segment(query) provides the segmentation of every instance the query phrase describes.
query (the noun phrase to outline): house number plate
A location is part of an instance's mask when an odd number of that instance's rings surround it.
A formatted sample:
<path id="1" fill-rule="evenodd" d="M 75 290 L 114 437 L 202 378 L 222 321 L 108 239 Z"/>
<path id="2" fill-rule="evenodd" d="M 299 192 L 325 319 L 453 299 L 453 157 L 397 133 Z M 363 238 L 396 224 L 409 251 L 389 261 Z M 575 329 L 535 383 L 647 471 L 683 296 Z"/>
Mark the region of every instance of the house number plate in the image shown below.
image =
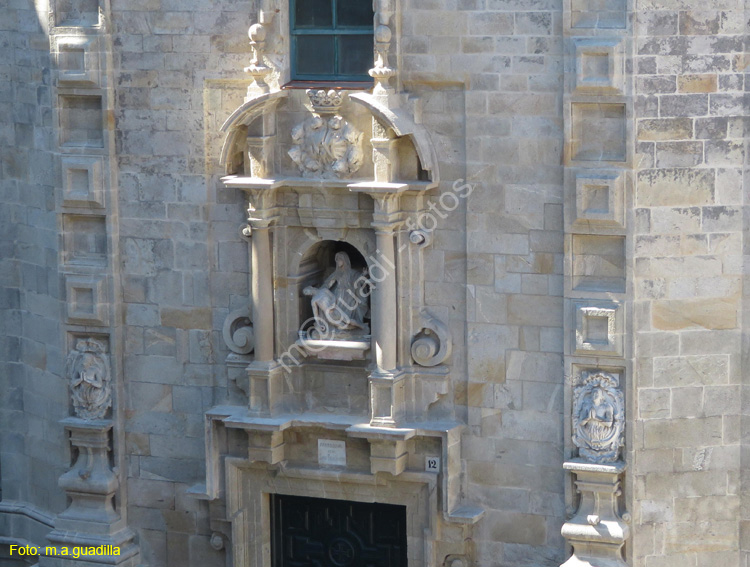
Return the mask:
<path id="1" fill-rule="evenodd" d="M 428 456 L 425 459 L 425 471 L 430 472 L 440 472 L 440 457 Z"/>

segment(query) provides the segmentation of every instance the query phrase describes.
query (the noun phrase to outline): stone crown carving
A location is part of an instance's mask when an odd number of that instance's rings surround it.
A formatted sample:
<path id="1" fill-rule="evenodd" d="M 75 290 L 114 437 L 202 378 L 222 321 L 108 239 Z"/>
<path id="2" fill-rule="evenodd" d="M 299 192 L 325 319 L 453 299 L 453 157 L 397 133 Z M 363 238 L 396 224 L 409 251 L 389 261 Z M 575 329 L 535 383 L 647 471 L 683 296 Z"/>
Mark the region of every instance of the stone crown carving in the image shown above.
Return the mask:
<path id="1" fill-rule="evenodd" d="M 343 102 L 344 98 L 344 94 L 332 89 L 327 91 L 323 89 L 310 89 L 306 91 L 315 112 L 321 114 L 334 114 L 338 113 Z"/>
<path id="2" fill-rule="evenodd" d="M 78 340 L 74 349 L 68 355 L 66 369 L 71 388 L 71 395 L 75 413 L 77 417 L 87 420 L 99 419 L 104 418 L 112 403 L 109 362 L 102 343 L 94 339 L 89 338 Z"/>
<path id="3" fill-rule="evenodd" d="M 624 396 L 619 387 L 619 380 L 617 376 L 604 372 L 586 372 L 582 377 L 578 385 L 574 387 L 573 398 L 573 431 L 572 440 L 579 449 L 580 456 L 598 464 L 615 462 L 619 456 L 620 448 L 623 444 L 624 424 L 625 426 Z"/>

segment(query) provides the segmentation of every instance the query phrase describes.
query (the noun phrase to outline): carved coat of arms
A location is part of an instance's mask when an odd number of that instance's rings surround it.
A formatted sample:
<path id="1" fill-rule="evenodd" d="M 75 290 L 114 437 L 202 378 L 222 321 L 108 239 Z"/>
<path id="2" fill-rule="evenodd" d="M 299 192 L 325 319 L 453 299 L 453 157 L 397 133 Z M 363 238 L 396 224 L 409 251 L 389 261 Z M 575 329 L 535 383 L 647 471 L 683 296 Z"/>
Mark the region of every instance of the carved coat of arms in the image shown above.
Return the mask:
<path id="1" fill-rule="evenodd" d="M 574 388 L 573 399 L 573 431 L 572 440 L 579 449 L 580 456 L 598 464 L 613 462 L 618 459 L 620 448 L 623 444 L 623 437 L 625 422 L 624 399 L 617 376 L 605 372 L 585 373 L 579 384 Z"/>
<path id="2" fill-rule="evenodd" d="M 342 95 L 334 91 L 307 91 L 316 114 L 294 127 L 291 134 L 293 145 L 288 153 L 304 177 L 337 178 L 347 178 L 357 172 L 363 164 L 362 134 L 337 113 L 343 100 Z"/>
<path id="3" fill-rule="evenodd" d="M 69 354 L 67 358 L 67 373 L 70 383 L 72 400 L 76 416 L 87 420 L 104 418 L 112 402 L 109 365 L 104 345 L 98 341 L 90 338 L 77 340 L 75 348 Z"/>

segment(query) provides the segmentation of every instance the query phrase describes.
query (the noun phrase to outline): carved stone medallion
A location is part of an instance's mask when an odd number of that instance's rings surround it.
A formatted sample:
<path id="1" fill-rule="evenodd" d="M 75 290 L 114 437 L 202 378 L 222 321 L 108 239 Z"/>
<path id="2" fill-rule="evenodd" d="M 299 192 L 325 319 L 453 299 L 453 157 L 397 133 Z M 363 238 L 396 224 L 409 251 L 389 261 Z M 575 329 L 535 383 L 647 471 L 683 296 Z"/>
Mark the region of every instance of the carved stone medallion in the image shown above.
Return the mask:
<path id="1" fill-rule="evenodd" d="M 625 422 L 623 393 L 619 388 L 619 379 L 615 375 L 604 372 L 589 372 L 584 374 L 578 385 L 573 390 L 573 431 L 572 440 L 579 449 L 580 456 L 598 464 L 614 462 L 618 459 L 620 448 L 623 444 L 623 437 Z"/>
<path id="2" fill-rule="evenodd" d="M 337 113 L 342 101 L 342 95 L 333 91 L 307 91 L 316 114 L 294 127 L 291 134 L 293 145 L 288 153 L 299 169 L 303 177 L 338 178 L 347 178 L 357 172 L 363 164 L 364 154 L 362 148 L 362 134 Z"/>
<path id="3" fill-rule="evenodd" d="M 76 416 L 87 420 L 103 418 L 112 404 L 109 363 L 103 343 L 91 338 L 78 340 L 74 349 L 69 354 L 67 358 L 67 375 L 70 382 L 72 400 Z"/>

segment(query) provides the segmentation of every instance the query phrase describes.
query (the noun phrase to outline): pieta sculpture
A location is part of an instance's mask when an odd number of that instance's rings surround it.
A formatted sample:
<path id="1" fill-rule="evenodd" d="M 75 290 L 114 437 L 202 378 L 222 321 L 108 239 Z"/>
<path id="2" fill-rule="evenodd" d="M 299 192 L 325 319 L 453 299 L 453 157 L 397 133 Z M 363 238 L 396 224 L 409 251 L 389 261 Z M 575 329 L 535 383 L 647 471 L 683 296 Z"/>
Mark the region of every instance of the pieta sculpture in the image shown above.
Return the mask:
<path id="1" fill-rule="evenodd" d="M 370 282 L 367 275 L 367 267 L 360 270 L 352 268 L 350 258 L 346 252 L 338 252 L 335 256 L 335 269 L 324 281 L 320 287 L 310 286 L 304 288 L 303 293 L 311 298 L 311 305 L 313 314 L 312 325 L 308 331 L 309 338 L 319 340 L 332 340 L 359 337 L 369 334 L 370 330 L 365 320 L 369 311 Z M 307 321 L 302 327 L 307 327 Z"/>

